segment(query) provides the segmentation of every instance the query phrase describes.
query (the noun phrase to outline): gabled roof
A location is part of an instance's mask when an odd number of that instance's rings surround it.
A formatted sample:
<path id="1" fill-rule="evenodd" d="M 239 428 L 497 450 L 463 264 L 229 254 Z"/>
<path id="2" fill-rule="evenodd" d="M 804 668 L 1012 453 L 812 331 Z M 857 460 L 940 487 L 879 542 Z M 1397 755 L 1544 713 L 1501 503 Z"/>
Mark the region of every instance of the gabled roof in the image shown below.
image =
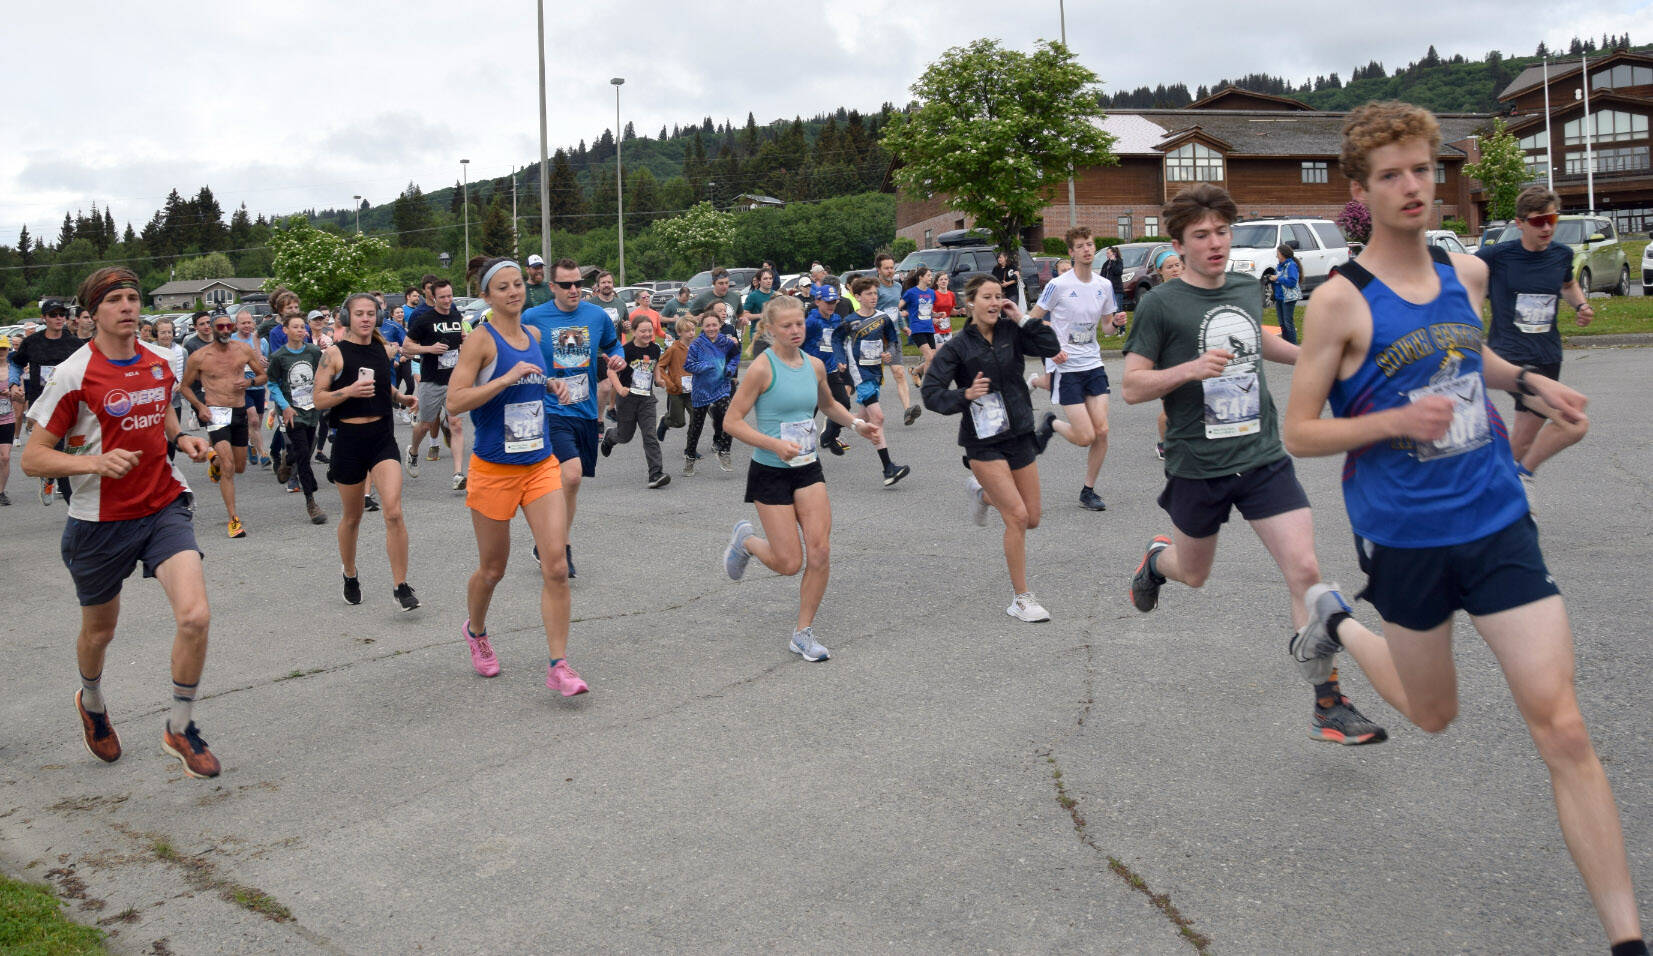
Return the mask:
<path id="1" fill-rule="evenodd" d="M 1167 152 L 1191 140 L 1201 140 L 1225 153 L 1233 151 L 1234 145 L 1197 124 L 1170 131 L 1163 140 L 1156 145 L 1156 151 Z"/>
<path id="2" fill-rule="evenodd" d="M 1239 101 L 1238 108 L 1247 108 L 1244 100 L 1257 100 L 1274 104 L 1282 109 L 1300 111 L 1313 111 L 1313 107 L 1296 99 L 1242 89 L 1230 84 L 1191 104 L 1184 108 L 1193 110 L 1216 109 L 1231 109 L 1237 106 L 1224 106 L 1224 101 Z"/>
<path id="3" fill-rule="evenodd" d="M 1592 113 L 1610 105 L 1634 108 L 1640 111 L 1646 111 L 1648 102 L 1640 97 L 1626 96 L 1610 91 L 1604 90 L 1592 93 L 1590 100 Z M 1511 133 L 1542 127 L 1545 119 L 1545 113 L 1541 109 L 1534 112 L 1518 114 L 1507 121 L 1507 128 Z M 1584 105 L 1582 99 L 1561 101 L 1552 98 L 1551 121 L 1583 113 Z"/>
<path id="4" fill-rule="evenodd" d="M 1195 130 L 1206 139 L 1225 144 L 1222 151 L 1233 156 L 1336 156 L 1341 152 L 1342 126 L 1347 114 L 1343 112 L 1253 111 L 1202 111 L 1194 116 L 1185 110 L 1146 110 L 1133 112 L 1139 119 L 1166 129 L 1171 135 L 1154 144 L 1159 151 L 1182 140 L 1176 138 Z M 1443 132 L 1442 158 L 1462 158 L 1463 151 L 1445 144 L 1477 134 L 1491 120 L 1487 114 L 1437 114 Z M 1110 120 L 1125 114 L 1110 114 Z"/>
<path id="5" fill-rule="evenodd" d="M 151 291 L 151 295 L 167 295 L 198 294 L 215 285 L 221 285 L 240 293 L 260 291 L 268 278 L 232 278 L 197 280 L 177 280 L 166 283 Z"/>
<path id="6" fill-rule="evenodd" d="M 1529 66 L 1512 81 L 1498 96 L 1499 101 L 1510 99 L 1541 85 L 1544 80 L 1544 65 Z M 1549 65 L 1549 80 L 1553 84 L 1566 77 L 1577 75 L 1582 67 L 1577 57 L 1569 57 L 1565 59 L 1559 59 Z M 1591 67 L 1627 61 L 1653 66 L 1653 56 L 1625 51 L 1620 51 L 1597 58 Z"/>

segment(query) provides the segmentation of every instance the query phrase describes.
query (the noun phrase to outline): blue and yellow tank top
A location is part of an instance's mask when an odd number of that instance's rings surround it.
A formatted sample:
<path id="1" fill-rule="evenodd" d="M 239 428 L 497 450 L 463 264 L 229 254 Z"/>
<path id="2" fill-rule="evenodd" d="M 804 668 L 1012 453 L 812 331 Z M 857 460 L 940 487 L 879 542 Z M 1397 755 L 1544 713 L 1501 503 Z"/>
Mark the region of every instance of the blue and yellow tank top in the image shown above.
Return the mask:
<path id="1" fill-rule="evenodd" d="M 530 338 L 526 349 L 518 349 L 510 345 L 489 322 L 479 326 L 494 339 L 496 357 L 478 373 L 477 384 L 482 385 L 502 376 L 522 361 L 535 365 L 540 371 L 528 374 L 470 413 L 474 431 L 473 452 L 481 460 L 497 464 L 536 464 L 553 454 L 546 430 L 544 404 L 546 391 L 545 360 L 538 344 L 524 327 L 523 332 Z"/>

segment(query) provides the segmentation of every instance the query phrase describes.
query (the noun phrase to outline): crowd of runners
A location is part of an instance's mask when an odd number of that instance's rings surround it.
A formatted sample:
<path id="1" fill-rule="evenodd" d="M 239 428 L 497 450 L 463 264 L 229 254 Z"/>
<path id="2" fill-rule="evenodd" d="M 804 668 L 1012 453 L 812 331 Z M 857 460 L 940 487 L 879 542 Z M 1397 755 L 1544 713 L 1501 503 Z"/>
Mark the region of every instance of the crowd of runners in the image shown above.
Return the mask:
<path id="1" fill-rule="evenodd" d="M 467 279 L 489 306 L 473 325 L 454 309 L 452 285 L 432 276 L 390 315 L 373 292 L 349 296 L 337 324 L 284 289 L 270 297 L 279 325 L 262 341 L 230 316 L 202 314 L 189 341 L 139 340 L 139 279 L 125 268 L 99 268 L 80 285 L 76 329 L 63 303 L 48 303 L 45 329 L 9 349 L 10 384 L 0 405 L 0 499 L 20 411 L 29 423 L 21 469 L 69 506 L 61 549 L 82 608 L 75 701 L 88 751 L 107 762 L 122 754 L 100 683 L 125 580 L 135 568 L 159 580 L 176 618 L 171 697 L 160 746 L 196 778 L 221 769 L 193 718 L 210 626 L 208 588 L 192 519 L 215 508 L 194 498 L 180 455 L 219 487 L 228 538 L 250 534 L 237 509 L 237 484 L 264 467 L 304 501 L 303 521 L 327 522 L 314 463 L 338 493 L 339 592 L 350 605 L 364 601 L 356 554 L 365 510 L 381 513 L 392 597 L 403 612 L 421 607 L 410 582 L 402 487 L 448 448 L 452 491 L 465 493 L 477 544 L 460 631 L 477 675 L 501 673 L 486 624 L 520 511 L 535 544 L 550 690 L 571 698 L 591 690 L 569 661 L 573 529 L 581 483 L 620 448 L 640 438 L 646 489 L 669 485 L 662 446 L 672 428 L 685 428 L 681 477 L 694 477 L 707 418 L 719 468 L 731 472 L 734 440 L 752 447 L 744 497 L 756 516 L 736 522 L 723 553 L 723 572 L 740 581 L 753 558 L 779 575 L 803 575 L 788 648 L 810 662 L 832 656 L 813 629 L 830 570 L 831 503 L 820 454 L 875 459 L 885 488 L 911 474 L 889 451 L 890 425 L 913 426 L 924 410 L 957 418 L 965 500 L 977 525 L 998 513 L 1011 597 L 1005 613 L 1023 623 L 1051 620 L 1030 585 L 1026 540 L 1044 512 L 1037 462 L 1055 437 L 1084 451 L 1085 481 L 1073 501 L 1099 513 L 1111 386 L 1097 339 L 1128 327 L 1087 228 L 1067 232 L 1071 263 L 1024 312 L 1008 287 L 984 275 L 958 290 L 922 269 L 898 282 L 889 256 L 841 295 L 819 267 L 805 297 L 775 294 L 770 270 L 742 297 L 722 270 L 697 298 L 683 289 L 662 310 L 621 304 L 604 274 L 588 299 L 577 262 L 475 258 Z M 1340 164 L 1373 220 L 1370 244 L 1313 295 L 1299 344 L 1265 329 L 1256 282 L 1227 271 L 1235 203 L 1222 188 L 1202 184 L 1180 191 L 1162 211 L 1174 250 L 1153 264 L 1165 281 L 1139 302 L 1124 342 L 1123 400 L 1160 403 L 1166 534 L 1154 534 L 1118 592 L 1146 614 L 1171 580 L 1198 589 L 1211 574 L 1219 532 L 1236 508 L 1273 557 L 1284 579 L 1292 628 L 1280 637 L 1312 691 L 1311 734 L 1344 745 L 1381 743 L 1389 733 L 1362 715 L 1338 684 L 1337 654 L 1347 650 L 1378 694 L 1420 729 L 1442 731 L 1459 711 L 1451 650 L 1454 612 L 1463 610 L 1495 655 L 1551 777 L 1561 829 L 1616 955 L 1646 954 L 1616 806 L 1574 696 L 1572 632 L 1558 586 L 1546 569 L 1526 488 L 1543 461 L 1586 435 L 1585 396 L 1560 382 L 1559 304 L 1568 303 L 1582 325 L 1594 316 L 1553 236 L 1559 199 L 1539 186 L 1519 198 L 1521 241 L 1462 256 L 1426 244 L 1440 127 L 1426 110 L 1381 102 L 1350 113 Z M 1339 587 L 1321 580 L 1310 505 L 1291 458 L 1344 454 L 1343 498 L 1379 630 L 1362 625 Z M 1283 416 L 1267 387 L 1268 362 L 1296 367 Z M 1488 390 L 1514 394 L 1516 413 L 1507 428 Z M 1042 387 L 1058 410 L 1036 415 L 1033 392 Z M 884 415 L 886 373 L 901 412 Z M 410 445 L 396 439 L 397 416 L 413 425 Z"/>

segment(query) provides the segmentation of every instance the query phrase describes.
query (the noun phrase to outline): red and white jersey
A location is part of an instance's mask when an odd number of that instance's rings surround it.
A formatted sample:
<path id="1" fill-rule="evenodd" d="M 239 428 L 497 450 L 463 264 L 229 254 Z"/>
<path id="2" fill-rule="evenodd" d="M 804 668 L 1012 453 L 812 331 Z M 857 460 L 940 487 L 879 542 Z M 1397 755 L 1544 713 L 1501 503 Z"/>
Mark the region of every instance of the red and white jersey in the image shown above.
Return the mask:
<path id="1" fill-rule="evenodd" d="M 167 459 L 164 423 L 172 394 L 178 385 L 167 354 L 141 341 L 135 358 L 118 364 L 104 356 L 91 341 L 59 365 L 54 377 L 28 411 L 28 417 L 39 426 L 65 439 L 65 450 L 71 454 L 96 456 L 118 448 L 142 452 L 137 465 L 121 479 L 107 478 L 94 474 L 74 477 L 69 516 L 90 522 L 126 520 L 155 514 L 189 488 L 182 473 Z"/>

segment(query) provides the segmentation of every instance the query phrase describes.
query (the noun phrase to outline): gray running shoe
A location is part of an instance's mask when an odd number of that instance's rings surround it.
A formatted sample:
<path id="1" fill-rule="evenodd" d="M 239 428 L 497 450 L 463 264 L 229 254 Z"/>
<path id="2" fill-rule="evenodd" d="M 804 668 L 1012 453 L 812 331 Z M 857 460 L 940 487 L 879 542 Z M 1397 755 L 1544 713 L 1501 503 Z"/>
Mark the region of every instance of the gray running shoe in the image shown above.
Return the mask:
<path id="1" fill-rule="evenodd" d="M 717 458 L 720 468 L 725 472 L 732 472 L 733 470 L 731 451 L 728 449 L 721 449 L 717 451 Z"/>
<path id="2" fill-rule="evenodd" d="M 808 627 L 794 631 L 789 646 L 791 651 L 800 655 L 804 660 L 812 662 L 824 661 L 830 658 L 830 652 L 813 638 L 812 627 Z"/>
<path id="3" fill-rule="evenodd" d="M 1158 535 L 1151 540 L 1147 547 L 1143 558 L 1131 581 L 1130 594 L 1133 605 L 1140 611 L 1145 613 L 1151 611 L 1156 607 L 1160 589 L 1167 579 L 1153 570 L 1150 559 L 1157 553 L 1169 548 L 1172 543 L 1171 539 L 1163 535 Z"/>
<path id="4" fill-rule="evenodd" d="M 744 546 L 745 539 L 754 534 L 754 527 L 751 522 L 743 519 L 735 524 L 730 541 L 725 551 L 723 561 L 725 569 L 731 580 L 739 581 L 744 574 L 751 556 Z"/>
<path id="5" fill-rule="evenodd" d="M 1302 629 L 1295 633 L 1289 644 L 1289 652 L 1310 684 L 1319 684 L 1328 681 L 1334 665 L 1335 656 L 1342 647 L 1336 636 L 1329 631 L 1326 621 L 1336 613 L 1353 613 L 1334 584 L 1317 583 L 1308 589 L 1304 598 L 1309 614 L 1309 619 Z"/>
<path id="6" fill-rule="evenodd" d="M 975 477 L 971 476 L 967 481 L 967 491 L 970 496 L 971 517 L 974 523 L 978 526 L 986 527 L 990 505 L 985 495 L 983 488 Z"/>

